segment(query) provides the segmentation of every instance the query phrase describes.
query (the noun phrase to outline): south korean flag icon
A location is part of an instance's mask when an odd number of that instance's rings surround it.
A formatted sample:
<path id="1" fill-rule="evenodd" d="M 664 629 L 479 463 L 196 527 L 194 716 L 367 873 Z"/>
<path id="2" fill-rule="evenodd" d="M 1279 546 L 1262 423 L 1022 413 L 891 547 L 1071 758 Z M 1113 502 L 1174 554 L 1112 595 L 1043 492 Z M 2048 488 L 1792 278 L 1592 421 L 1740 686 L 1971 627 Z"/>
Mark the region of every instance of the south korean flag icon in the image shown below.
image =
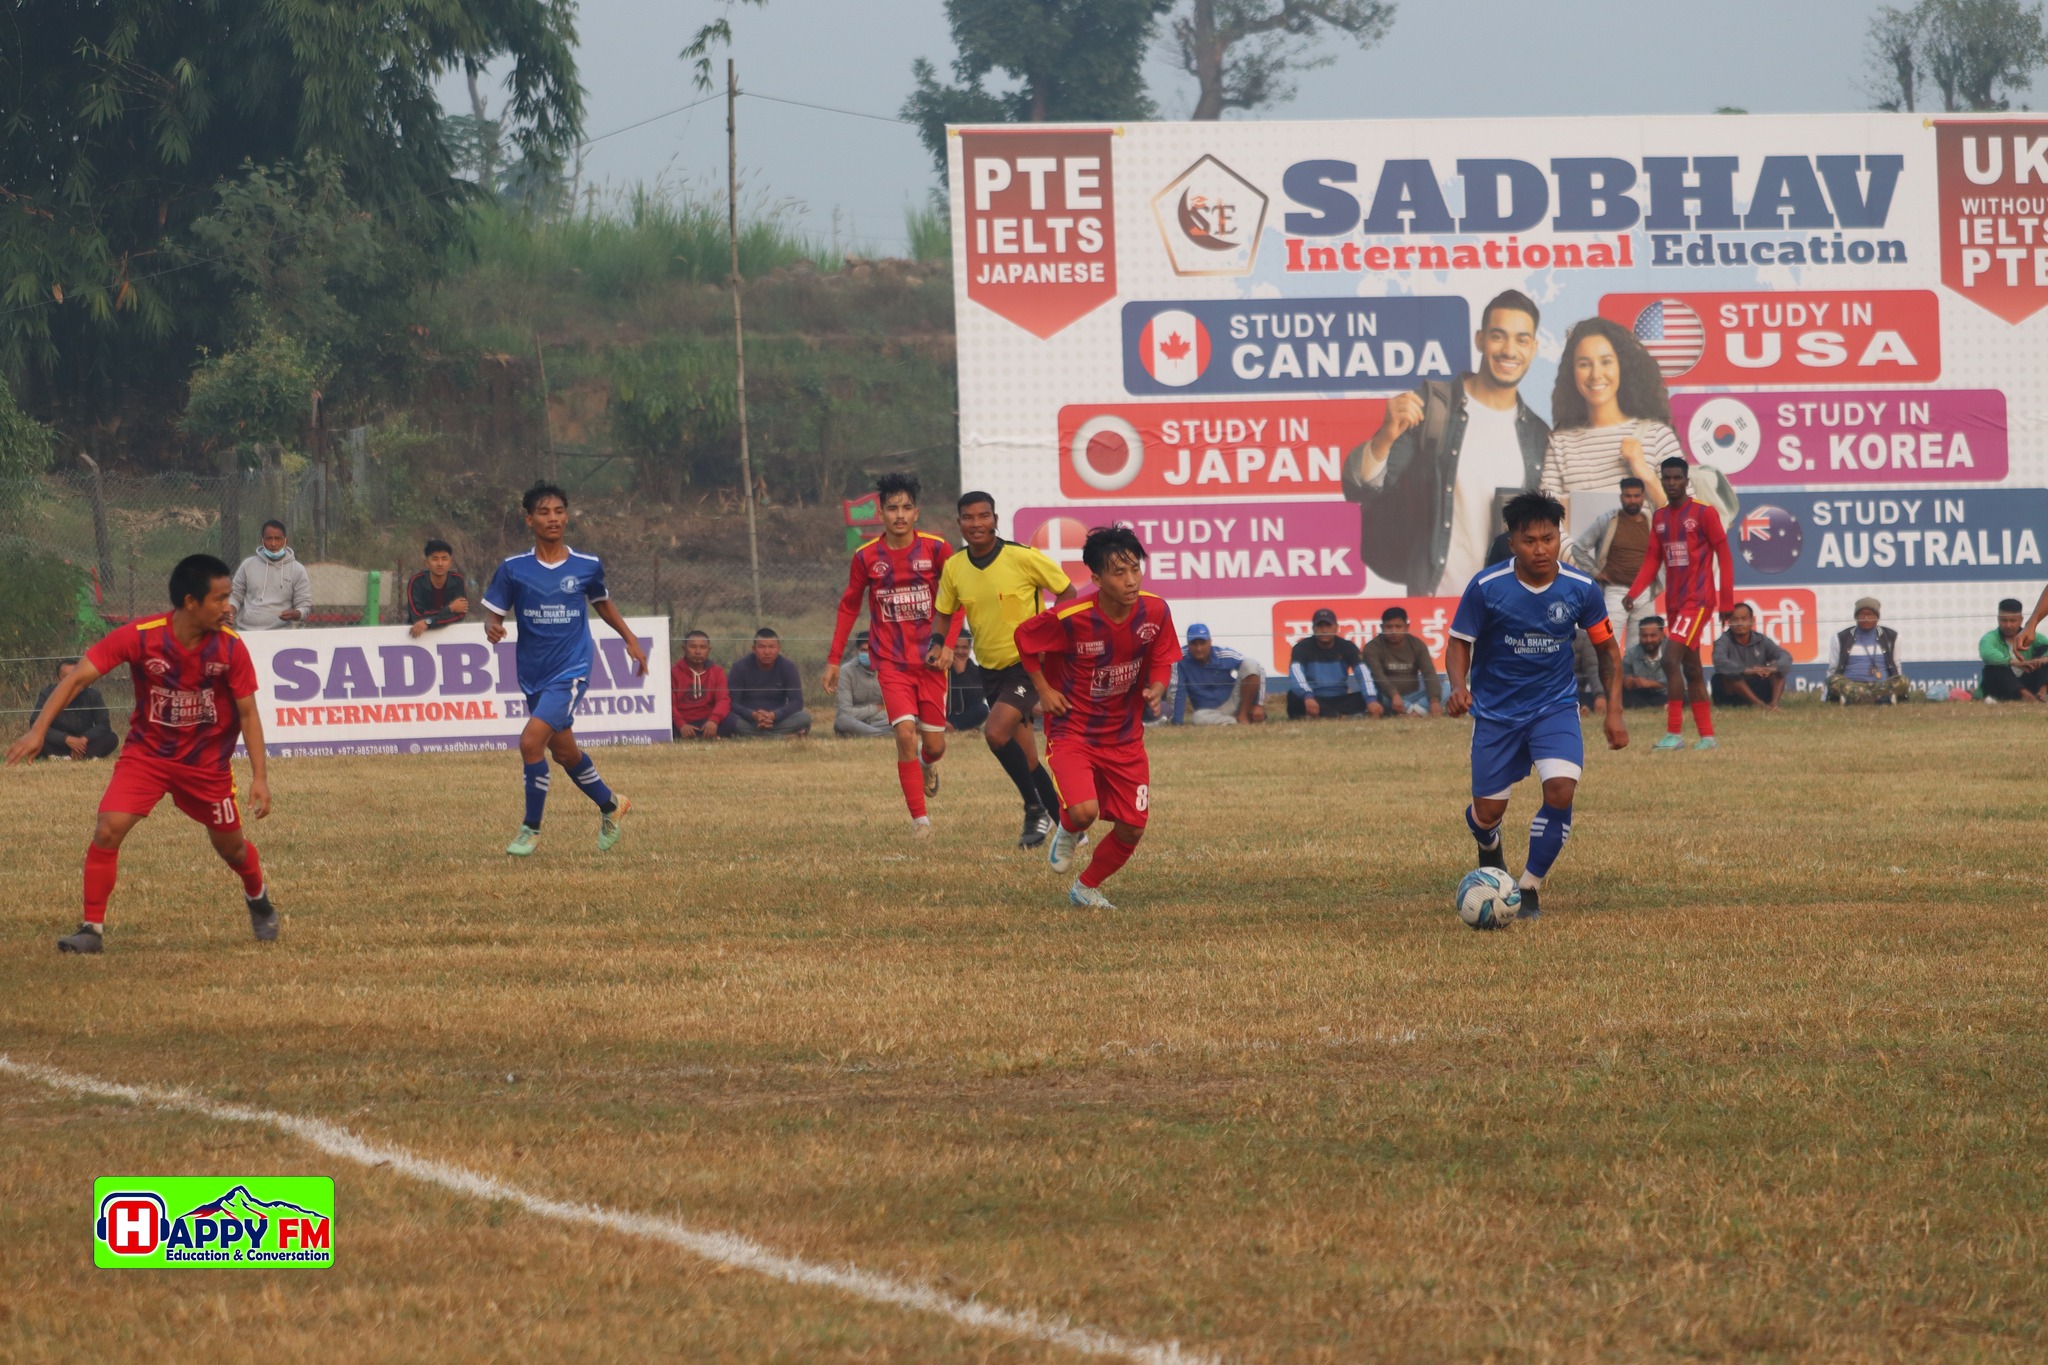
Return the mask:
<path id="1" fill-rule="evenodd" d="M 1728 475 L 1736 474 L 1748 467 L 1761 450 L 1764 437 L 1758 419 L 1747 404 L 1733 397 L 1714 397 L 1702 403 L 1687 425 L 1686 442 L 1696 462 L 1709 465 Z"/>
<path id="2" fill-rule="evenodd" d="M 1207 368 L 1211 355 L 1211 340 L 1206 328 L 1192 313 L 1178 309 L 1167 309 L 1155 314 L 1142 329 L 1139 339 L 1139 358 L 1147 373 L 1159 384 L 1179 388 L 1195 383 Z"/>

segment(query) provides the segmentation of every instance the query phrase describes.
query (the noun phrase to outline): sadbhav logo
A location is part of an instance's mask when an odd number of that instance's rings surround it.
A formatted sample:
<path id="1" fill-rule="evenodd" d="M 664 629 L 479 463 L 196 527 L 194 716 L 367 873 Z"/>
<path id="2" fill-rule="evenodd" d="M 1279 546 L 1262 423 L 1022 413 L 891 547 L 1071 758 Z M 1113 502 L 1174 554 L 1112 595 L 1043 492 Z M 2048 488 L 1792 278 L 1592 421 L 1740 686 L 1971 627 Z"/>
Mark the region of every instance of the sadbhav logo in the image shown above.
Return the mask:
<path id="1" fill-rule="evenodd" d="M 326 1268 L 333 1264 L 333 1181 L 326 1177 L 104 1177 L 95 1181 L 94 1261 L 99 1267 Z"/>

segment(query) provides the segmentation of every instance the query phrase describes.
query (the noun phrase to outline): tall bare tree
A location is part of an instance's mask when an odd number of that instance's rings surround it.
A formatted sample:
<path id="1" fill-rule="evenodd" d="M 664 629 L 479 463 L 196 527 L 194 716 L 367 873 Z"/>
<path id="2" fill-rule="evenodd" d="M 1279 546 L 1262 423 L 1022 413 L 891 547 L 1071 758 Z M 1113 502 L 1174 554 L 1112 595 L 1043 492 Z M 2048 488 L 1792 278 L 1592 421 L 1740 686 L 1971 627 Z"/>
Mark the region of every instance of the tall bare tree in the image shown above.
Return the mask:
<path id="1" fill-rule="evenodd" d="M 1390 31 L 1397 8 L 1390 0 L 1187 0 L 1185 9 L 1175 15 L 1173 26 L 1185 70 L 1197 80 L 1199 93 L 1192 117 L 1197 120 L 1219 120 L 1226 109 L 1254 109 L 1291 99 L 1295 91 L 1292 74 L 1330 64 L 1336 58 L 1328 40 L 1345 36 L 1368 50 Z"/>
<path id="2" fill-rule="evenodd" d="M 2048 59 L 2048 29 L 2040 0 L 1922 0 L 1908 8 L 1881 6 L 1868 25 L 1868 87 L 1877 108 L 1912 111 L 1928 88 L 1939 92 L 1943 111 L 2004 111 L 2031 83 L 2033 75 Z"/>

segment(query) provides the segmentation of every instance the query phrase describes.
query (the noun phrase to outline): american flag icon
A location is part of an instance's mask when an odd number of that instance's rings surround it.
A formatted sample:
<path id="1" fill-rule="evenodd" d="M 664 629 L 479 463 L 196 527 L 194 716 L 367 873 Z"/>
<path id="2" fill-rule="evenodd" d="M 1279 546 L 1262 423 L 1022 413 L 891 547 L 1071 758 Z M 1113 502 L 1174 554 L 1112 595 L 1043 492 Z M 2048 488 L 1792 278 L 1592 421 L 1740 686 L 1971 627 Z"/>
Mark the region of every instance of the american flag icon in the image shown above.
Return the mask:
<path id="1" fill-rule="evenodd" d="M 1669 381 L 1685 374 L 1701 359 L 1705 348 L 1705 329 L 1697 312 L 1683 301 L 1668 298 L 1649 303 L 1636 317 L 1632 331 L 1657 363 L 1663 377 Z"/>

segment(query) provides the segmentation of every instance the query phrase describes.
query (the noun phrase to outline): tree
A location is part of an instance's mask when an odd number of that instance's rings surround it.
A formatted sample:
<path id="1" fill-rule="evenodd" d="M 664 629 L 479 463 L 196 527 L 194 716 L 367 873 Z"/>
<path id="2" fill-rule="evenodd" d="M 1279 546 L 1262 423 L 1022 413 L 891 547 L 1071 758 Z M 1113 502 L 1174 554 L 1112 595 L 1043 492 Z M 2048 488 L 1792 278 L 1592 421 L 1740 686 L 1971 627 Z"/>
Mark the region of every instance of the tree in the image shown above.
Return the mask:
<path id="1" fill-rule="evenodd" d="M 0 61 L 0 368 L 41 385 L 49 405 L 102 406 L 126 385 L 178 383 L 202 339 L 221 333 L 220 311 L 234 307 L 178 249 L 189 244 L 192 222 L 217 206 L 216 186 L 235 181 L 244 165 L 273 166 L 323 153 L 340 166 L 353 201 L 436 259 L 461 238 L 469 183 L 459 180 L 434 82 L 443 73 L 509 56 L 509 138 L 528 158 L 558 158 L 579 136 L 583 103 L 574 68 L 573 0 L 373 0 L 312 4 L 299 0 L 15 0 Z"/>
<path id="2" fill-rule="evenodd" d="M 52 432 L 20 410 L 8 385 L 0 380 L 0 512 L 10 516 L 20 507 L 28 480 L 48 469 L 53 453 Z"/>
<path id="3" fill-rule="evenodd" d="M 2048 29 L 2039 0 L 1923 0 L 1909 8 L 1881 7 L 1868 26 L 1868 86 L 1878 109 L 1913 111 L 1920 92 L 1929 86 L 1940 92 L 1944 112 L 2003 111 L 2030 85 L 2033 73 L 2048 61 Z"/>
<path id="4" fill-rule="evenodd" d="M 1134 120 L 1154 117 L 1156 110 L 1145 89 L 1141 67 L 1159 15 L 1171 7 L 1173 0 L 946 0 L 946 11 L 958 54 L 951 65 L 957 84 L 942 85 L 932 64 L 921 57 L 912 64 L 916 89 L 902 107 L 902 117 L 915 123 L 943 178 L 946 166 L 945 126 L 949 122 L 1025 122 Z M 1015 90 L 989 90 L 985 81 L 996 72 L 1017 83 Z"/>
<path id="5" fill-rule="evenodd" d="M 1336 55 L 1317 42 L 1328 34 L 1347 36 L 1366 50 L 1385 38 L 1395 18 L 1396 6 L 1388 0 L 1188 0 L 1188 9 L 1172 21 L 1184 69 L 1198 81 L 1199 93 L 1192 117 L 1197 120 L 1218 120 L 1228 108 L 1251 110 L 1291 99 L 1296 90 L 1288 74 L 1329 65 Z"/>

